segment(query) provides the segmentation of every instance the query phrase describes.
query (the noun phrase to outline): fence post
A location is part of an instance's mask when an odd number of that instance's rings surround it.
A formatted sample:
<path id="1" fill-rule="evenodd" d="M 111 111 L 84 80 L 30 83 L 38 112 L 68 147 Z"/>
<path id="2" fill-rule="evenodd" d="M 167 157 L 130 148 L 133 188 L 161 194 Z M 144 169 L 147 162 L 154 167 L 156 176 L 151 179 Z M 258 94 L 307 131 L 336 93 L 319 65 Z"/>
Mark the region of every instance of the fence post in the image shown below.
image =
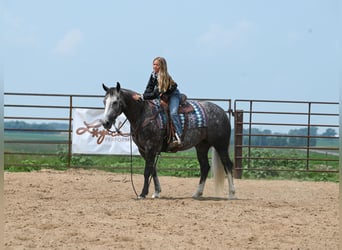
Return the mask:
<path id="1" fill-rule="evenodd" d="M 68 147 L 68 168 L 72 167 L 71 166 L 72 148 L 71 150 L 72 146 L 72 112 L 73 102 L 72 95 L 70 95 L 69 108 L 69 130 Z"/>
<path id="2" fill-rule="evenodd" d="M 237 110 L 235 111 L 234 122 L 234 174 L 234 178 L 241 179 L 242 177 L 242 155 L 243 135 L 243 110 Z"/>

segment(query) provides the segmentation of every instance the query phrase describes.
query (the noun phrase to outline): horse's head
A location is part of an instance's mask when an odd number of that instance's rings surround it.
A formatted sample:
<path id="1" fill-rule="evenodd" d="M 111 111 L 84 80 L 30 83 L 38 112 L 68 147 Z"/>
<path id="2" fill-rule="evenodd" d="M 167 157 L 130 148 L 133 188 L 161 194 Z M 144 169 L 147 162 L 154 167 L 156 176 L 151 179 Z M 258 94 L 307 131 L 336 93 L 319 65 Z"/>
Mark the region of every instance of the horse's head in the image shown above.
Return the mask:
<path id="1" fill-rule="evenodd" d="M 117 82 L 117 86 L 114 88 L 115 87 L 110 88 L 108 87 L 104 84 L 102 84 L 103 88 L 106 92 L 104 99 L 104 103 L 105 109 L 104 114 L 104 118 L 102 121 L 102 125 L 103 125 L 105 129 L 110 129 L 113 123 L 115 125 L 115 121 L 118 116 L 122 113 L 123 109 L 123 102 L 121 93 L 120 88 L 121 90 L 120 84 L 121 83 Z"/>

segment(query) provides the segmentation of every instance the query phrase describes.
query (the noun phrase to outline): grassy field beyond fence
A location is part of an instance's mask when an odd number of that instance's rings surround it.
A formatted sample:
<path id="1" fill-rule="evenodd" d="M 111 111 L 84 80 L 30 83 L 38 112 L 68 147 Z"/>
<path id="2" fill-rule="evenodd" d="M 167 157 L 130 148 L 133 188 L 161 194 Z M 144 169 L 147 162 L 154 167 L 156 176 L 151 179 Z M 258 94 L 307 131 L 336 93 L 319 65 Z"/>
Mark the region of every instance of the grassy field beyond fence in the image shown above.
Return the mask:
<path id="1" fill-rule="evenodd" d="M 5 171 L 28 171 L 39 170 L 43 168 L 49 168 L 61 170 L 66 170 L 68 167 L 68 152 L 67 147 L 68 137 L 66 133 L 54 133 L 46 134 L 15 132 L 5 133 L 5 141 L 10 142 L 5 144 Z M 332 172 L 306 172 L 305 161 L 301 160 L 288 160 L 278 161 L 269 159 L 273 157 L 291 158 L 298 158 L 305 157 L 306 153 L 300 150 L 264 150 L 252 150 L 252 156 L 257 156 L 264 159 L 254 160 L 249 163 L 252 168 L 261 169 L 256 171 L 243 169 L 243 178 L 264 179 L 290 179 L 320 181 L 331 181 L 338 182 L 340 174 Z M 72 168 L 99 169 L 114 172 L 130 172 L 132 168 L 134 173 L 143 174 L 144 160 L 139 156 L 87 155 L 73 155 L 70 164 Z M 195 150 L 193 149 L 187 151 L 175 153 L 162 153 L 157 164 L 158 172 L 161 175 L 189 177 L 199 176 L 200 172 Z M 321 169 L 329 171 L 337 171 L 339 168 L 338 155 L 331 155 L 326 152 L 312 152 L 310 157 L 318 160 L 310 162 L 310 170 L 316 171 Z M 10 143 L 16 141 L 38 142 L 40 143 Z M 44 145 L 44 141 L 53 141 L 57 144 L 48 143 Z M 242 167 L 247 168 L 248 164 L 245 160 Z M 327 158 L 332 160 L 326 161 Z"/>

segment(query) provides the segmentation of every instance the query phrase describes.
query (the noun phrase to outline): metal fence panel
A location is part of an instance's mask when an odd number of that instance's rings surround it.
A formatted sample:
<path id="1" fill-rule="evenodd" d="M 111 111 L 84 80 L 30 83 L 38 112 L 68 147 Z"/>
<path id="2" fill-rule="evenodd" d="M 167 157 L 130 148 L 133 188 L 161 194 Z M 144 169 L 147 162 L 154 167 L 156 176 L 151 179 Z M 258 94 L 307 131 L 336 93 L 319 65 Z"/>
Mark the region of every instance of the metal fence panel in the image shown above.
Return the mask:
<path id="1" fill-rule="evenodd" d="M 338 157 L 333 158 L 329 156 L 339 153 L 338 134 L 323 133 L 327 131 L 338 131 L 339 125 L 339 103 L 333 102 L 287 101 L 271 100 L 249 100 L 241 99 L 235 100 L 233 108 L 231 99 L 204 99 L 188 98 L 194 100 L 206 100 L 214 102 L 223 108 L 231 120 L 233 130 L 230 149 L 234 151 L 235 177 L 241 178 L 243 171 L 291 171 L 326 172 L 338 172 L 338 170 L 330 168 L 330 164 L 338 161 Z M 54 167 L 50 160 L 48 164 L 34 159 L 43 159 L 50 158 L 55 159 L 56 166 L 60 166 L 62 160 L 66 168 L 82 166 L 82 162 L 72 162 L 74 156 L 71 154 L 72 136 L 72 109 L 77 108 L 102 109 L 102 95 L 70 95 L 26 93 L 4 93 L 4 122 L 26 122 L 31 124 L 50 123 L 65 124 L 60 128 L 56 129 L 36 128 L 5 128 L 5 166 L 11 165 L 28 166 L 39 164 L 43 166 Z M 304 167 L 293 167 L 297 162 L 304 163 Z M 20 160 L 15 163 L 10 161 L 11 156 Z M 182 158 L 177 153 L 169 157 Z M 267 154 L 257 155 L 259 151 L 267 152 Z M 295 153 L 286 154 L 278 153 L 286 151 Z M 326 163 L 318 165 L 314 162 L 322 162 Z M 316 153 L 323 155 L 318 159 Z M 284 165 L 279 168 L 279 161 Z M 30 137 L 24 137 L 29 133 Z"/>

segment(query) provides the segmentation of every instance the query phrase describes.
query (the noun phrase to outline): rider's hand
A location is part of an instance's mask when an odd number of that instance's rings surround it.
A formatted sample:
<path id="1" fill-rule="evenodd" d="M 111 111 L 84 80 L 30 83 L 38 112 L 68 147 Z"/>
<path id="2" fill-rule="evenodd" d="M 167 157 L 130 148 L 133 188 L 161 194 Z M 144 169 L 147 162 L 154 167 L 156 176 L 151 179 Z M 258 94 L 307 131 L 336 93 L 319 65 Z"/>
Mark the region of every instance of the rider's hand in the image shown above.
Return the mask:
<path id="1" fill-rule="evenodd" d="M 141 95 L 137 94 L 133 94 L 132 98 L 137 101 L 141 101 L 142 99 Z"/>

